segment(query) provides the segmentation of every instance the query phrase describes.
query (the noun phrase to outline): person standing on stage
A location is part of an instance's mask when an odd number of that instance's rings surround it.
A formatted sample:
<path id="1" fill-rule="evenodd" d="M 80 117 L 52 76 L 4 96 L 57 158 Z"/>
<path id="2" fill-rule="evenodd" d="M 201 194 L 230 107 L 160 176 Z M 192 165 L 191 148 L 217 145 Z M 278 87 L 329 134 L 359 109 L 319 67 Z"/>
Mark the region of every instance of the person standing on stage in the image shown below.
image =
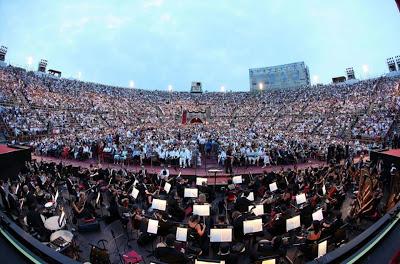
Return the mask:
<path id="1" fill-rule="evenodd" d="M 225 172 L 231 174 L 233 174 L 233 170 L 232 166 L 233 162 L 233 157 L 232 148 L 230 147 L 228 147 L 228 149 L 226 153 L 225 166 Z"/>

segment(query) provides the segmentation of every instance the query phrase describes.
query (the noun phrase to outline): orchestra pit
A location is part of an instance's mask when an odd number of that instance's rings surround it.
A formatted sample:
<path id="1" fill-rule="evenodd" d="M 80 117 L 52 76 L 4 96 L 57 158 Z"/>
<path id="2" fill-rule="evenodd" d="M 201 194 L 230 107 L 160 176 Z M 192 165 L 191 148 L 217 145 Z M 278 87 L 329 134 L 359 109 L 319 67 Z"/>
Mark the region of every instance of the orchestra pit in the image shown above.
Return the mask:
<path id="1" fill-rule="evenodd" d="M 164 90 L 137 88 L 131 79 L 128 87 L 105 84 L 103 77 L 111 76 L 110 82 L 119 83 L 119 71 L 129 66 L 136 75 L 140 75 L 139 67 L 121 64 L 98 75 L 101 67 L 80 65 L 93 79 L 83 80 L 81 71 L 77 77 L 65 78 L 59 69 L 46 69 L 55 59 L 69 71 L 64 55 L 47 50 L 50 60 L 40 59 L 37 69 L 32 67 L 33 57 L 28 57 L 28 66 L 16 63 L 24 48 L 10 37 L 9 46 L 1 46 L 0 54 L 0 252 L 5 263 L 110 263 L 232 264 L 253 263 L 261 264 L 340 263 L 400 263 L 400 131 L 400 55 L 386 59 L 385 74 L 372 74 L 368 65 L 362 65 L 363 75 L 356 67 L 346 68 L 345 75 L 321 81 L 317 75 L 311 76 L 310 70 L 324 72 L 321 66 L 310 69 L 303 61 L 260 68 L 249 68 L 248 61 L 236 69 L 247 68 L 241 74 L 249 88 L 242 89 L 230 70 L 223 70 L 224 78 L 231 78 L 238 88 L 225 84 L 215 89 L 213 66 L 202 65 L 204 81 L 199 80 L 187 82 L 187 89 L 177 89 L 169 83 Z M 74 23 L 61 24 L 60 32 L 80 27 L 70 38 L 82 38 L 102 22 L 89 16 Z M 109 41 L 124 41 L 114 35 L 125 23 L 133 27 L 133 17 L 104 17 Z M 143 1 L 142 12 L 166 8 L 167 1 Z M 174 71 L 159 64 L 160 76 L 143 74 L 142 81 L 160 79 Z M 163 14 L 160 19 L 162 25 L 179 26 L 179 16 Z M 6 20 L 13 21 L 17 4 L 5 4 Z M 396 1 L 392 1 L 393 21 L 399 20 Z M 292 59 L 279 50 L 279 43 L 277 50 L 281 62 Z M 320 60 L 317 54 L 304 53 L 306 60 Z M 63 48 L 63 44 L 56 39 L 47 45 Z M 147 45 L 133 41 L 140 53 Z M 248 17 L 238 9 L 234 19 Z M 74 50 L 74 40 L 63 39 Z M 74 14 L 67 5 L 59 9 Z M 150 35 L 158 30 L 145 27 Z M 141 61 L 146 68 L 151 62 Z M 74 58 L 78 64 L 85 59 Z M 80 6 L 79 13 L 88 6 Z M 257 56 L 268 51 L 259 50 Z M 95 41 L 106 41 L 97 36 Z M 108 63 L 97 57 L 97 62 Z M 171 75 L 182 79 L 190 77 Z M 251 63 L 260 63 L 254 58 Z"/>

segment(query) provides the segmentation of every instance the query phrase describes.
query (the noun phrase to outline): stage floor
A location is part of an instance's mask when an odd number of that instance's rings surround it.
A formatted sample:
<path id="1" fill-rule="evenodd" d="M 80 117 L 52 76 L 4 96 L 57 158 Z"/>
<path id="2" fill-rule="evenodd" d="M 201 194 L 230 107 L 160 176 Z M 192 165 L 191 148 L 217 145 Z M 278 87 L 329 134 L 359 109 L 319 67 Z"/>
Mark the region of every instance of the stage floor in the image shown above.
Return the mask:
<path id="1" fill-rule="evenodd" d="M 216 184 L 226 184 L 226 180 L 231 176 L 224 172 L 222 166 L 211 162 L 203 165 L 197 168 L 189 168 L 169 167 L 170 175 L 175 176 L 181 173 L 182 176 L 189 177 L 191 176 L 196 177 L 209 177 L 208 185 L 214 185 L 214 174 L 207 171 L 209 170 L 218 168 L 223 171 L 217 174 Z M 233 167 L 233 172 L 235 175 L 258 174 L 265 172 L 293 169 L 296 165 L 298 169 L 302 169 L 310 167 L 319 167 L 325 165 L 326 162 L 314 160 L 310 160 L 309 162 L 292 165 L 288 165 L 270 166 L 263 168 L 260 166 L 238 167 Z M 51 157 L 37 156 L 32 155 L 32 159 L 39 161 L 42 160 L 46 162 L 53 162 L 57 163 L 61 162 L 65 165 L 70 165 L 78 167 L 87 168 L 91 165 L 95 166 L 99 166 L 97 160 L 80 161 L 68 159 L 59 159 Z M 102 163 L 99 165 L 103 168 L 108 168 L 119 169 L 123 168 L 129 171 L 138 172 L 142 168 L 138 165 L 121 165 L 109 163 Z M 159 173 L 163 167 L 159 166 L 153 166 L 147 165 L 145 167 L 148 173 Z"/>

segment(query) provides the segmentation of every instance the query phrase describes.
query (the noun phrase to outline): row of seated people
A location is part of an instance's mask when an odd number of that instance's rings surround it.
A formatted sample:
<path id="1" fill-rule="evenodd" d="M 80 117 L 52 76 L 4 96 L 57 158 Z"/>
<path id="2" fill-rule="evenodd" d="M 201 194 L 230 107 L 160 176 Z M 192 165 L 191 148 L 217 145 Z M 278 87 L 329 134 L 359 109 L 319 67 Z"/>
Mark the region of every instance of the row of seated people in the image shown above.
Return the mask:
<path id="1" fill-rule="evenodd" d="M 157 248 L 154 253 L 160 260 L 164 260 L 168 263 L 187 263 L 187 255 L 196 258 L 216 258 L 223 259 L 229 263 L 236 263 L 241 259 L 255 261 L 263 257 L 276 256 L 283 259 L 295 251 L 293 258 L 309 259 L 316 257 L 315 250 L 316 243 L 327 238 L 331 249 L 343 241 L 343 221 L 364 221 L 372 216 L 379 217 L 379 210 L 377 205 L 382 197 L 379 182 L 368 205 L 356 204 L 352 214 L 343 219 L 341 211 L 343 202 L 351 196 L 361 178 L 361 171 L 365 170 L 377 173 L 375 168 L 366 164 L 354 164 L 349 160 L 342 165 L 334 164 L 330 166 L 300 170 L 285 170 L 252 176 L 243 176 L 229 179 L 224 187 L 213 188 L 205 183 L 171 176 L 165 167 L 157 174 L 148 174 L 144 167 L 137 174 L 124 169 L 117 170 L 92 167 L 86 169 L 54 164 L 32 162 L 28 163 L 17 181 L 1 182 L 2 202 L 10 213 L 21 219 L 27 216 L 27 226 L 39 233 L 38 237 L 47 242 L 53 231 L 46 221 L 55 215 L 59 207 L 53 211 L 45 205 L 50 202 L 58 202 L 56 197 L 59 192 L 58 204 L 62 204 L 64 211 L 72 213 L 72 224 L 100 216 L 96 207 L 108 213 L 104 220 L 110 223 L 118 219 L 124 228 L 139 231 L 138 246 L 145 247 L 153 243 L 157 236 L 165 237 L 166 248 Z M 220 228 L 232 230 L 229 239 L 215 242 L 211 234 L 211 230 Z M 187 238 L 183 242 L 176 238 L 178 227 L 187 229 Z M 248 230 L 248 221 L 259 220 L 261 229 Z M 208 214 L 198 213 L 198 205 L 204 205 L 210 209 Z M 170 262 L 169 257 L 182 258 L 181 248 L 185 250 L 185 258 L 176 262 Z M 298 221 L 292 230 L 289 223 L 297 217 Z M 156 230 L 150 228 L 153 221 L 158 221 Z M 66 197 L 70 197 L 70 203 L 61 202 Z M 41 222 L 41 214 L 46 216 L 45 222 Z M 68 187 L 63 191 L 60 187 L 64 184 Z M 172 249 L 171 235 L 175 237 Z M 317 217 L 312 215 L 317 212 L 322 212 Z M 164 253 L 171 250 L 170 255 Z"/>
<path id="2" fill-rule="evenodd" d="M 52 151 L 54 137 L 58 138 L 58 145 L 66 145 L 73 149 L 80 146 L 103 140 L 110 134 L 121 137 L 121 144 L 127 147 L 136 141 L 144 145 L 152 141 L 161 145 L 165 141 L 191 141 L 211 138 L 220 141 L 222 146 L 226 147 L 235 143 L 242 145 L 268 145 L 271 141 L 277 147 L 289 152 L 297 152 L 287 141 L 293 140 L 300 142 L 303 148 L 313 147 L 318 155 L 323 155 L 327 145 L 336 140 L 343 144 L 340 138 L 350 132 L 355 138 L 360 134 L 375 138 L 384 138 L 394 120 L 393 113 L 398 110 L 398 93 L 397 89 L 398 79 L 382 78 L 362 81 L 353 85 L 309 87 L 295 91 L 269 91 L 259 95 L 248 93 L 208 93 L 200 95 L 192 95 L 188 93 L 149 91 L 130 89 L 124 89 L 98 84 L 56 78 L 40 77 L 8 67 L 1 70 L 7 91 L 15 87 L 27 98 L 27 105 L 15 106 L 13 111 L 5 111 L 3 117 L 7 124 L 16 131 L 25 131 L 29 134 L 44 129 L 52 135 L 30 143 L 41 152 Z M 162 115 L 156 106 L 161 105 L 161 111 L 166 115 L 179 109 L 193 108 L 197 105 L 201 108 L 204 102 L 218 118 L 225 116 L 229 119 L 197 126 L 186 126 L 179 124 L 172 118 L 166 123 L 158 122 L 156 116 Z M 57 111 L 43 112 L 40 108 L 55 107 Z M 238 118 L 242 121 L 232 123 L 230 118 Z M 356 145 L 353 139 L 349 144 Z M 82 126 L 77 129 L 76 122 Z M 137 104 L 141 107 L 130 107 Z"/>

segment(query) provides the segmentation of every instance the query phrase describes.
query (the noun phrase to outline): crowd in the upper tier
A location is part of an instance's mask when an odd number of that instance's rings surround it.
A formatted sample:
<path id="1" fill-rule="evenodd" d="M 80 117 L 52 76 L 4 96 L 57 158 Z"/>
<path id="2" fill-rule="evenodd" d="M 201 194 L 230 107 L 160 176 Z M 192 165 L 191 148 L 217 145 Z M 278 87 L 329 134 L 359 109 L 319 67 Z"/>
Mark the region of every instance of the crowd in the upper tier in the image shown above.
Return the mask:
<path id="1" fill-rule="evenodd" d="M 76 80 L 42 76 L 13 67 L 0 69 L 0 99 L 2 103 L 0 113 L 10 137 L 28 136 L 30 144 L 35 148 L 37 154 L 69 157 L 79 159 L 97 157 L 106 153 L 112 156 L 115 162 L 123 162 L 128 158 L 136 158 L 141 162 L 156 156 L 160 161 L 173 160 L 183 167 L 201 163 L 201 155 L 213 153 L 218 156 L 219 162 L 224 163 L 226 159 L 235 159 L 238 163 L 255 164 L 262 166 L 298 162 L 317 157 L 327 159 L 329 145 L 340 146 L 353 154 L 379 145 L 391 132 L 392 122 L 396 119 L 400 104 L 399 80 L 385 77 L 360 81 L 353 84 L 330 85 L 306 87 L 295 90 L 270 91 L 266 89 L 260 93 L 238 92 L 209 92 L 201 94 L 181 92 L 153 91 L 116 87 Z M 191 112 L 205 112 L 201 124 L 182 124 L 182 114 L 185 110 Z"/>

